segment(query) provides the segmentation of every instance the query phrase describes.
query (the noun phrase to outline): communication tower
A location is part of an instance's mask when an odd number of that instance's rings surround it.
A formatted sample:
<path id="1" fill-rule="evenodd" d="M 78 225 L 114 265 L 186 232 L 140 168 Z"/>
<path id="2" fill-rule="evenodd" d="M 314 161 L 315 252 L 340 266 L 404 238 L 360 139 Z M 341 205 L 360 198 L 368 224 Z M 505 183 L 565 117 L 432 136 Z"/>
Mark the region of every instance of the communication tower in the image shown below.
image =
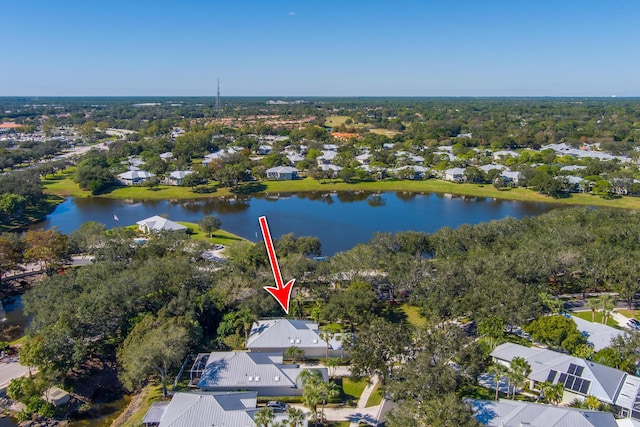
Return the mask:
<path id="1" fill-rule="evenodd" d="M 219 78 L 217 81 L 217 91 L 215 107 L 216 112 L 217 116 L 220 116 L 221 114 L 220 93 L 220 87 Z"/>

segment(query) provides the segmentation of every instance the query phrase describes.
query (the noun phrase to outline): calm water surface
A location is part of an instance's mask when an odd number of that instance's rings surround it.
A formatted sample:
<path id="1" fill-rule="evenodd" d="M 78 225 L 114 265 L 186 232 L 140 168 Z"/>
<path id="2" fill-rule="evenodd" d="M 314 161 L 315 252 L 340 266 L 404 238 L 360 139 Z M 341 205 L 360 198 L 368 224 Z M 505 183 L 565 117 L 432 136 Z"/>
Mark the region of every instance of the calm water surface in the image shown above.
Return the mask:
<path id="1" fill-rule="evenodd" d="M 445 226 L 455 227 L 467 223 L 472 224 L 509 217 L 519 218 L 538 215 L 558 207 L 552 204 L 498 200 L 486 198 L 462 197 L 434 193 L 422 194 L 395 192 L 376 193 L 356 192 L 336 192 L 332 193 L 304 193 L 244 198 L 177 201 L 166 200 L 154 201 L 116 200 L 104 198 L 75 199 L 69 198 L 41 223 L 36 226 L 40 228 L 56 227 L 63 232 L 68 234 L 87 221 L 101 222 L 109 228 L 129 225 L 153 215 L 165 215 L 171 220 L 197 223 L 204 215 L 214 215 L 221 218 L 223 229 L 255 242 L 261 236 L 257 218 L 266 214 L 273 237 L 292 232 L 298 236 L 315 236 L 321 239 L 324 256 L 351 249 L 355 244 L 368 242 L 375 232 L 396 232 L 409 230 L 431 232 Z M 114 213 L 118 216 L 119 221 L 114 221 Z"/>

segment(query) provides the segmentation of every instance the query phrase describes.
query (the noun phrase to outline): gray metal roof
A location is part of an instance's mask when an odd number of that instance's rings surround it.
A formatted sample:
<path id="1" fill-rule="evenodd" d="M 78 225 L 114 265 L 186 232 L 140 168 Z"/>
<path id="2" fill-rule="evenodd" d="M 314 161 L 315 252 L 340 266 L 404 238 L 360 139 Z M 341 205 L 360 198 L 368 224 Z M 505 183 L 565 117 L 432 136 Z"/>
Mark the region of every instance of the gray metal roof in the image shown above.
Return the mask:
<path id="1" fill-rule="evenodd" d="M 283 350 L 293 346 L 303 349 L 308 348 L 326 348 L 326 342 L 321 337 L 317 324 L 310 321 L 302 320 L 280 319 L 258 321 L 251 330 L 247 344 L 248 349 L 255 349 L 268 348 L 266 349 L 280 348 Z M 339 341 L 331 340 L 329 344 L 329 349 L 340 350 L 340 345 Z"/>
<path id="2" fill-rule="evenodd" d="M 156 215 L 136 222 L 139 226 L 144 226 L 150 231 L 160 231 L 164 230 L 169 231 L 185 230 L 187 227 L 165 218 Z"/>
<path id="3" fill-rule="evenodd" d="M 229 427 L 254 427 L 253 416 L 257 401 L 257 394 L 253 392 L 243 392 L 241 393 L 176 393 L 166 408 L 159 425 L 161 427 L 209 427 L 223 425 Z"/>
<path id="4" fill-rule="evenodd" d="M 598 351 L 611 345 L 611 340 L 616 337 L 623 334 L 624 332 L 604 324 L 592 322 L 585 320 L 575 316 L 572 316 L 572 320 L 576 323 L 578 329 L 586 336 L 589 343 L 593 345 L 594 350 Z"/>
<path id="5" fill-rule="evenodd" d="M 475 414 L 475 418 L 484 425 L 492 427 L 520 427 L 524 426 L 539 427 L 617 427 L 616 421 L 612 413 L 546 405 L 517 401 L 513 401 L 501 399 L 500 401 L 485 401 L 477 400 L 471 401 Z"/>
<path id="6" fill-rule="evenodd" d="M 530 379 L 539 382 L 543 382 L 547 380 L 550 371 L 554 370 L 558 373 L 567 373 L 570 364 L 582 367 L 583 371 L 580 377 L 591 382 L 584 395 L 593 395 L 601 401 L 608 403 L 615 403 L 625 381 L 629 375 L 622 371 L 572 356 L 545 349 L 525 347 L 517 344 L 507 343 L 497 347 L 491 354 L 495 358 L 509 363 L 514 357 L 523 357 L 531 367 Z M 560 375 L 556 375 L 553 382 L 557 383 Z M 629 384 L 627 394 L 633 394 Z M 635 394 L 639 394 L 637 388 Z"/>
<path id="7" fill-rule="evenodd" d="M 255 389 L 273 387 L 293 389 L 299 387 L 298 376 L 305 369 L 295 364 L 283 364 L 283 354 L 271 353 L 237 352 L 211 352 L 197 387 L 205 390 L 218 389 L 228 389 L 232 390 L 243 389 Z M 327 368 L 319 368 L 324 378 L 328 378 Z"/>

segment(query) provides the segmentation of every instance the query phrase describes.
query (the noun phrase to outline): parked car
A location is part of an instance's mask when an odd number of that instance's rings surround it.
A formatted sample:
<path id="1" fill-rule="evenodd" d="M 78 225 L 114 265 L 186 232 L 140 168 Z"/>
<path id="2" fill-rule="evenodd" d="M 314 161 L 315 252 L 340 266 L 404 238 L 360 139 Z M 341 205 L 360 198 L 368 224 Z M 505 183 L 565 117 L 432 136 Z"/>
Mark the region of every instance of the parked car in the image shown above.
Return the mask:
<path id="1" fill-rule="evenodd" d="M 289 408 L 289 404 L 279 401 L 269 401 L 266 406 L 272 409 L 274 413 L 279 413 L 284 412 Z"/>

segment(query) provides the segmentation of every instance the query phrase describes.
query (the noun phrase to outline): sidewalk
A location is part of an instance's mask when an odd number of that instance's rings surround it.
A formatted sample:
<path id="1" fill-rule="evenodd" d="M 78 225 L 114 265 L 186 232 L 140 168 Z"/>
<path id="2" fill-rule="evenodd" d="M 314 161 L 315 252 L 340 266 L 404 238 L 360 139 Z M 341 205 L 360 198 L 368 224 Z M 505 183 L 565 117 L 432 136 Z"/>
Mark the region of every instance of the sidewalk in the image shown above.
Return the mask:
<path id="1" fill-rule="evenodd" d="M 361 420 L 362 421 L 375 425 L 378 423 L 376 418 L 379 408 L 378 406 L 367 408 L 366 407 L 367 402 L 379 380 L 377 376 L 374 376 L 365 388 L 357 403 L 356 410 L 349 419 L 351 422 L 349 427 L 358 427 Z M 373 414 L 369 413 L 368 409 L 373 410 Z"/>

